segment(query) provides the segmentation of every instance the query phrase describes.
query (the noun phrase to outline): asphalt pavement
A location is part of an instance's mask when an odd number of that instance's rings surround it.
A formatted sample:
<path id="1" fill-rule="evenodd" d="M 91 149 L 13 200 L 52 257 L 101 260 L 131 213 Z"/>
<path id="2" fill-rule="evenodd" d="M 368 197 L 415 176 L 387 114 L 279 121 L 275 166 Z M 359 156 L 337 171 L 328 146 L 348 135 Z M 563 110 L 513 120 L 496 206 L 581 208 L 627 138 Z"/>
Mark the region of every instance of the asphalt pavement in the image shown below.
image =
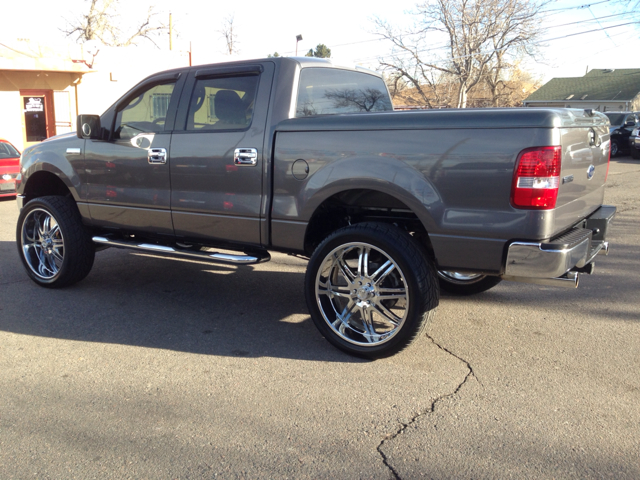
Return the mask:
<path id="1" fill-rule="evenodd" d="M 107 478 L 197 479 L 202 478 L 338 478 L 353 479 L 474 478 L 640 478 L 640 171 L 640 162 L 624 157 L 612 161 L 604 202 L 619 207 L 610 232 L 611 255 L 598 257 L 595 275 L 582 275 L 578 290 L 504 282 L 484 294 L 463 298 L 443 295 L 438 311 L 425 336 L 405 352 L 385 360 L 366 361 L 348 357 L 324 341 L 309 319 L 303 296 L 304 260 L 278 254 L 267 264 L 237 267 L 158 258 L 137 252 L 109 249 L 98 253 L 92 273 L 81 283 L 62 290 L 41 289 L 26 277 L 15 247 L 15 225 L 18 213 L 14 200 L 0 200 L 0 478 L 72 479 Z"/>

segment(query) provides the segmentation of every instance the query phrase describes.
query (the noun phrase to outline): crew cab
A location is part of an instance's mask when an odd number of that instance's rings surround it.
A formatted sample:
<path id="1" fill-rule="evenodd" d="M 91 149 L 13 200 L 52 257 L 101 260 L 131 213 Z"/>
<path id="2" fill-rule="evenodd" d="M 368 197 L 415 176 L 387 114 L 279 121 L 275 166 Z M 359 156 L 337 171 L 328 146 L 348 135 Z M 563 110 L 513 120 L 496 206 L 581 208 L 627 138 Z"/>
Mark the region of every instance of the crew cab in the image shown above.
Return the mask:
<path id="1" fill-rule="evenodd" d="M 610 152 L 609 119 L 591 110 L 553 109 L 495 109 L 394 112 L 386 86 L 380 74 L 312 58 L 274 58 L 185 68 L 150 75 L 100 115 L 79 115 L 77 132 L 56 137 L 24 150 L 18 184 L 17 246 L 29 277 L 43 287 L 62 287 L 76 283 L 90 273 L 96 251 L 106 247 L 130 248 L 158 254 L 238 264 L 265 262 L 275 250 L 309 258 L 304 287 L 311 318 L 329 342 L 348 353 L 372 358 L 390 355 L 406 347 L 421 333 L 439 302 L 440 288 L 462 295 L 484 292 L 503 280 L 577 287 L 580 273 L 592 274 L 595 256 L 608 253 L 607 228 L 617 209 L 602 205 Z"/>

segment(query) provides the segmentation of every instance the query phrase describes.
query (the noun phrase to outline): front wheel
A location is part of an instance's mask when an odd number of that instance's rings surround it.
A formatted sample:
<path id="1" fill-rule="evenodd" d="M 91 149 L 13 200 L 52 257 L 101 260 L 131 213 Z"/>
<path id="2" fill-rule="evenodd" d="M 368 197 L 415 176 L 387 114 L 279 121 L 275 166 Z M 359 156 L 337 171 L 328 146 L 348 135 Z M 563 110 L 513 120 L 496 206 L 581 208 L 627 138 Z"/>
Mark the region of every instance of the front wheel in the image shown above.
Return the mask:
<path id="1" fill-rule="evenodd" d="M 336 347 L 353 355 L 370 358 L 386 357 L 402 350 L 417 338 L 426 325 L 439 300 L 439 288 L 433 264 L 416 240 L 407 233 L 393 226 L 379 223 L 363 223 L 340 229 L 323 241 L 316 250 L 310 260 L 305 279 L 305 296 L 312 319 L 324 337 Z"/>
<path id="2" fill-rule="evenodd" d="M 91 238 L 83 226 L 77 207 L 71 198 L 56 196 L 47 196 L 32 200 L 24 206 L 19 215 L 16 234 L 19 254 L 29 276 L 36 283 L 44 287 L 55 288 L 71 285 L 85 278 L 91 270 L 94 261 L 95 251 Z"/>
<path id="3" fill-rule="evenodd" d="M 611 157 L 614 157 L 618 155 L 619 151 L 619 147 L 618 142 L 614 140 L 615 141 L 611 141 L 611 149 L 610 153 Z"/>
<path id="4" fill-rule="evenodd" d="M 494 276 L 490 276 L 479 274 L 469 274 L 451 271 L 439 270 L 438 277 L 440 284 L 440 288 L 452 294 L 459 295 L 471 295 L 483 292 L 492 288 L 501 282 L 501 278 Z"/>

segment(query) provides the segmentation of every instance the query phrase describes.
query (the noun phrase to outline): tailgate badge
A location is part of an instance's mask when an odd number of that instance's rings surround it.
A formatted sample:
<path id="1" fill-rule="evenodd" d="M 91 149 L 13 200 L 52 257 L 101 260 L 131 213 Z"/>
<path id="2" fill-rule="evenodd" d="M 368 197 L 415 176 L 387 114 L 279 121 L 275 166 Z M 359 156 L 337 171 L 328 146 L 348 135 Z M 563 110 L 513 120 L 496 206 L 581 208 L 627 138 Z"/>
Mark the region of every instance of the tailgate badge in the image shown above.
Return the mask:
<path id="1" fill-rule="evenodd" d="M 594 165 L 590 165 L 587 170 L 587 179 L 590 180 L 593 178 L 595 171 L 595 167 Z"/>

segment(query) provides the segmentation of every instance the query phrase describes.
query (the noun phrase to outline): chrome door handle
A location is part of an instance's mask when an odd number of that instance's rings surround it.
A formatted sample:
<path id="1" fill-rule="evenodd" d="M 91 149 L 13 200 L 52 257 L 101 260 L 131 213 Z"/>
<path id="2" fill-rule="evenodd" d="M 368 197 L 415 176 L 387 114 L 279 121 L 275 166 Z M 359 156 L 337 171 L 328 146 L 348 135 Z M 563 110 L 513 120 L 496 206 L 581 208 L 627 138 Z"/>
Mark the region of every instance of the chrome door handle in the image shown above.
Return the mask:
<path id="1" fill-rule="evenodd" d="M 237 148 L 234 152 L 234 164 L 240 166 L 255 166 L 257 163 L 258 154 L 257 153 L 257 149 L 253 148 Z"/>
<path id="2" fill-rule="evenodd" d="M 148 151 L 148 164 L 166 164 L 167 158 L 167 153 L 165 148 L 150 148 Z"/>

